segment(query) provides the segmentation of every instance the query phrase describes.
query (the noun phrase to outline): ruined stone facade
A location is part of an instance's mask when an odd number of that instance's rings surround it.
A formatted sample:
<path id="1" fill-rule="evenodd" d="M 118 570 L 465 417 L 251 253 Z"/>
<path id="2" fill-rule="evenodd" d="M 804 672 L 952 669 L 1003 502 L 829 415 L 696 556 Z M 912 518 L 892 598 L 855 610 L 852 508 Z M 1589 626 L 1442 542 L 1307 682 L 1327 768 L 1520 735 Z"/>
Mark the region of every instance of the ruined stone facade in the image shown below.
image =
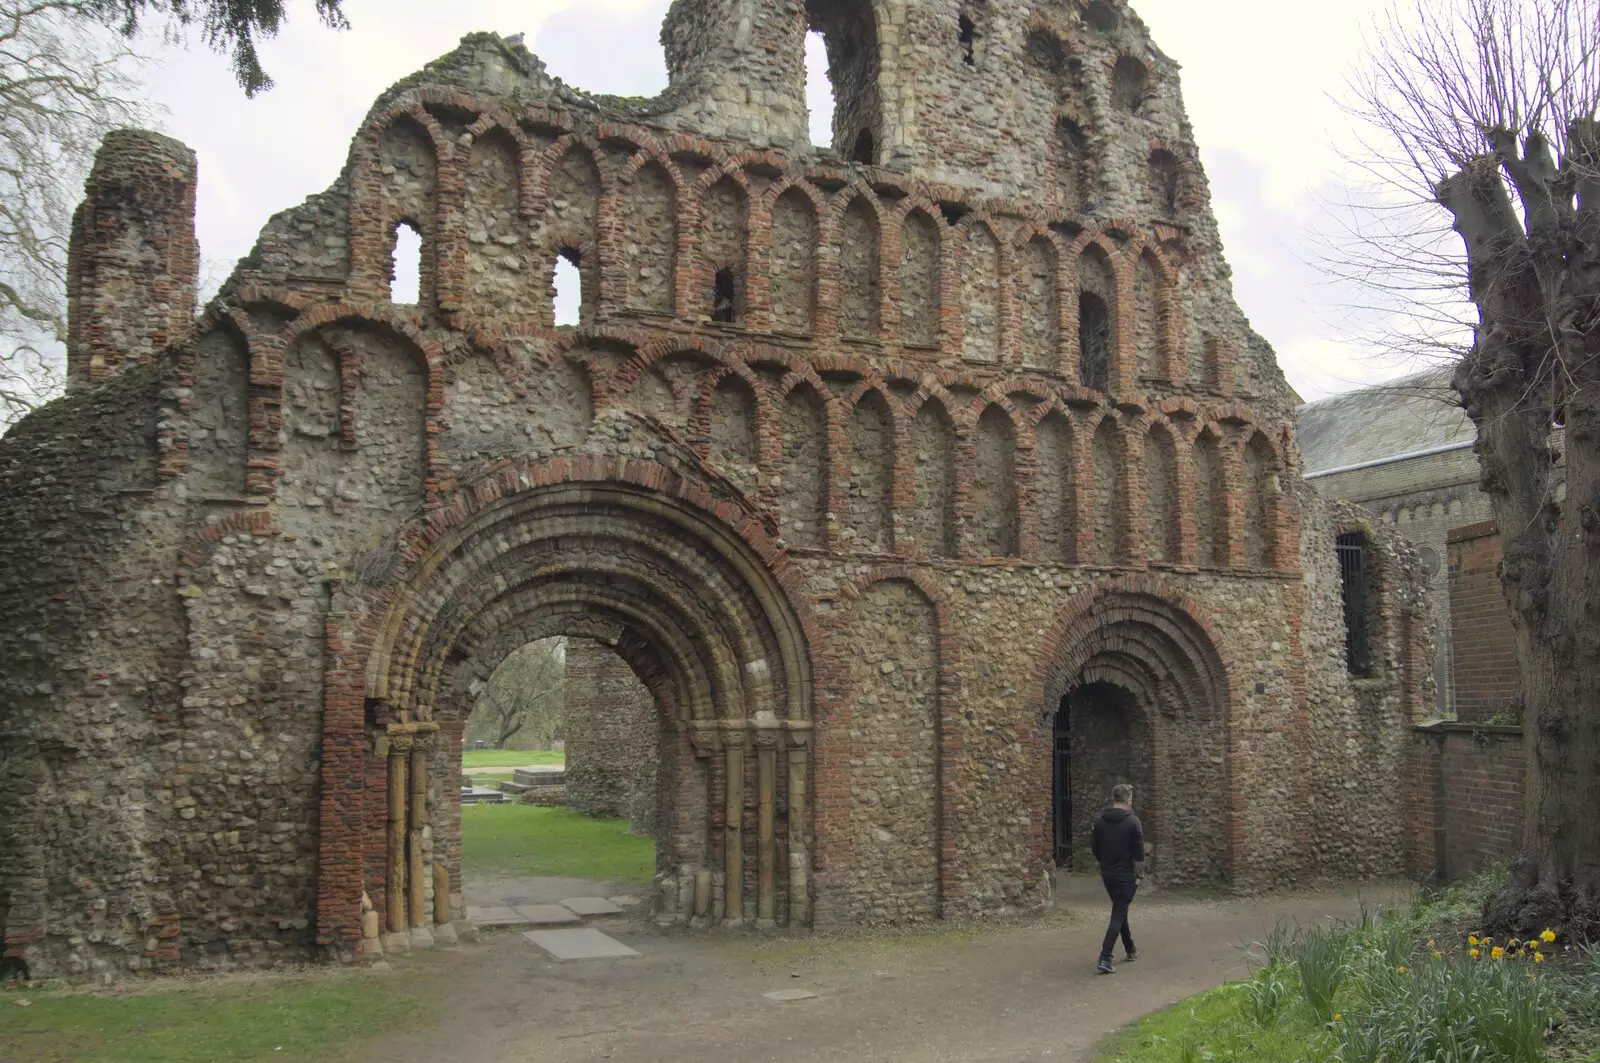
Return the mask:
<path id="1" fill-rule="evenodd" d="M 1330 510 L 1301 486 L 1290 389 L 1235 305 L 1173 65 L 1129 10 L 1110 0 L 677 0 L 662 31 L 672 87 L 649 102 L 589 96 L 554 81 L 518 41 L 480 34 L 383 95 L 362 126 L 335 186 L 271 220 L 218 299 L 175 346 L 159 327 L 191 281 L 183 172 L 105 159 L 83 214 L 167 253 L 120 257 L 107 242 L 82 240 L 75 334 L 112 338 L 81 385 L 0 442 L 0 597 L 0 918 L 7 948 L 43 974 L 348 956 L 448 939 L 460 917 L 459 752 L 472 687 L 520 644 L 557 634 L 600 641 L 627 662 L 656 702 L 658 917 L 697 925 L 812 926 L 961 918 L 1032 908 L 1093 792 L 1058 792 L 1054 736 L 1080 696 L 1111 693 L 1080 742 L 1124 742 L 1163 880 L 1263 888 L 1324 875 L 1393 873 L 1415 852 L 1407 729 L 1431 704 L 1426 609 L 1409 549 L 1375 527 L 1370 670 L 1350 676 L 1334 539 L 1356 515 Z M 826 36 L 837 101 L 834 151 L 807 144 L 802 40 L 809 27 Z M 421 303 L 391 303 L 392 251 L 402 225 L 421 234 Z M 554 326 L 551 276 L 560 257 L 582 276 L 580 325 Z M 109 196 L 119 179 L 150 194 Z"/>

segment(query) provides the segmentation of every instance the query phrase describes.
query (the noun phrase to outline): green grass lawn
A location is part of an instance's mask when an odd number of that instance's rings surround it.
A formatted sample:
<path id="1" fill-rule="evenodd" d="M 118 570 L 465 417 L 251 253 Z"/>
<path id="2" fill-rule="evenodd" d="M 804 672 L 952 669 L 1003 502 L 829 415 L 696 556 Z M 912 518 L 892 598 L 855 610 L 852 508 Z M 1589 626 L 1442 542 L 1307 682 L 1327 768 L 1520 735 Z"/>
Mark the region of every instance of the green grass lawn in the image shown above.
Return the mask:
<path id="1" fill-rule="evenodd" d="M 401 1031 L 419 1018 L 419 1002 L 393 977 L 361 973 L 280 981 L 255 980 L 195 986 L 175 983 L 139 993 L 0 992 L 0 1060 L 26 1060 L 38 1063 L 246 1063 L 293 1060 L 337 1063 L 366 1056 L 362 1049 L 376 1037 Z"/>
<path id="2" fill-rule="evenodd" d="M 476 769 L 504 767 L 509 768 L 536 765 L 564 765 L 564 752 L 549 750 L 469 750 L 463 752 L 463 770 L 470 774 Z"/>
<path id="3" fill-rule="evenodd" d="M 653 840 L 628 834 L 628 821 L 595 819 L 559 809 L 516 804 L 500 805 L 466 805 L 462 809 L 462 866 L 467 874 L 566 876 L 602 880 L 648 882 L 655 872 Z"/>
<path id="4" fill-rule="evenodd" d="M 1329 1048 L 1327 1032 L 1304 1013 L 1286 1014 L 1277 1024 L 1262 1028 L 1247 1019 L 1240 1008 L 1243 985 L 1236 983 L 1201 994 L 1146 1017 L 1109 1038 L 1101 1047 L 1096 1063 L 1188 1063 L 1201 1060 L 1231 1063 L 1293 1061 L 1324 1057 L 1320 1054 L 1308 1057 L 1308 1051 Z"/>

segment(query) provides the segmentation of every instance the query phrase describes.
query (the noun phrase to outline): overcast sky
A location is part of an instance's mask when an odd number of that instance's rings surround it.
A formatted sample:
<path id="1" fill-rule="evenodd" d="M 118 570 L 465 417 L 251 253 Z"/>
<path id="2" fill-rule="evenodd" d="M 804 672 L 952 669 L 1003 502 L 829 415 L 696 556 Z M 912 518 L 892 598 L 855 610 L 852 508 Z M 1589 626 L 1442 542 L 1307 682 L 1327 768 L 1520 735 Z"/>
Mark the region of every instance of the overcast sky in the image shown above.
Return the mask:
<path id="1" fill-rule="evenodd" d="M 1347 168 L 1339 151 L 1351 143 L 1351 123 L 1336 103 L 1371 22 L 1386 0 L 1320 4 L 1271 0 L 1143 0 L 1134 4 L 1162 50 L 1182 64 L 1185 102 L 1198 138 L 1240 303 L 1254 326 L 1275 346 L 1289 381 L 1310 400 L 1412 369 L 1372 355 L 1339 308 L 1354 295 L 1329 283 L 1317 267 L 1316 232 L 1327 231 L 1323 204 L 1339 200 Z M 657 36 L 668 0 L 344 0 L 353 29 L 335 34 L 318 24 L 308 0 L 290 0 L 291 21 L 279 38 L 263 44 L 264 63 L 278 85 L 252 102 L 234 84 L 228 62 L 197 45 L 187 50 L 150 49 L 160 59 L 150 78 L 151 91 L 165 109 L 164 130 L 194 148 L 200 157 L 198 237 L 213 287 L 249 249 L 265 219 L 331 184 L 345 160 L 349 140 L 375 96 L 476 29 L 521 34 L 555 75 L 582 89 L 632 95 L 653 95 L 667 84 Z"/>

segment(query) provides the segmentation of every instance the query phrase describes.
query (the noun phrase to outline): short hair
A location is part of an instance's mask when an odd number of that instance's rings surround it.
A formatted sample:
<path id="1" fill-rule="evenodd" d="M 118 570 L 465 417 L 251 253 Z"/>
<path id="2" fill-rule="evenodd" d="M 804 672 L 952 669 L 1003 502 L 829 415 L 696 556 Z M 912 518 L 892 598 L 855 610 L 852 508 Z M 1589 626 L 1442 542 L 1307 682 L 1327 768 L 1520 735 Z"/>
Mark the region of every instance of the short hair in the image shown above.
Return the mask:
<path id="1" fill-rule="evenodd" d="M 1131 804 L 1133 797 L 1134 791 L 1132 786 L 1128 784 L 1118 784 L 1113 787 L 1111 794 L 1114 803 L 1123 804 Z"/>

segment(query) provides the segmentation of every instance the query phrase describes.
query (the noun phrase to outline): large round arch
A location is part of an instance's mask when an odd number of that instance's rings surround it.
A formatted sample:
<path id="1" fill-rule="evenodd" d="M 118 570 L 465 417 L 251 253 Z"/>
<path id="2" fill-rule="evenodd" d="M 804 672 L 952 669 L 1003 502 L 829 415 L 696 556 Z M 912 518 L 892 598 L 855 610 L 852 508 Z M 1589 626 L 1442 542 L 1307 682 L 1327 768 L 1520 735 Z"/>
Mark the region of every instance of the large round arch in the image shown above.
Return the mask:
<path id="1" fill-rule="evenodd" d="M 1152 865 L 1161 881 L 1172 884 L 1225 880 L 1233 875 L 1228 750 L 1229 678 L 1213 630 L 1187 602 L 1152 587 L 1118 585 L 1097 589 L 1063 611 L 1047 636 L 1036 679 L 1044 733 L 1053 756 L 1036 761 L 1037 790 L 1047 814 L 1041 842 L 1045 859 L 1060 861 L 1062 843 L 1082 857 L 1089 825 L 1107 799 L 1110 780 L 1135 782 L 1137 806 L 1154 850 Z"/>
<path id="2" fill-rule="evenodd" d="M 594 638 L 616 650 L 655 697 L 659 718 L 660 760 L 669 777 L 657 843 L 658 913 L 702 924 L 809 925 L 812 904 L 805 869 L 811 823 L 812 637 L 781 548 L 748 512 L 662 465 L 576 460 L 499 472 L 401 531 L 390 564 L 369 566 L 375 574 L 340 589 L 332 639 L 349 648 L 330 670 L 325 694 L 323 864 L 319 878 L 319 929 L 326 945 L 348 937 L 365 892 L 386 934 L 412 935 L 453 921 L 460 913 L 459 816 L 460 739 L 467 710 L 463 692 L 519 645 L 556 634 Z M 362 860 L 350 866 L 352 841 Z"/>

